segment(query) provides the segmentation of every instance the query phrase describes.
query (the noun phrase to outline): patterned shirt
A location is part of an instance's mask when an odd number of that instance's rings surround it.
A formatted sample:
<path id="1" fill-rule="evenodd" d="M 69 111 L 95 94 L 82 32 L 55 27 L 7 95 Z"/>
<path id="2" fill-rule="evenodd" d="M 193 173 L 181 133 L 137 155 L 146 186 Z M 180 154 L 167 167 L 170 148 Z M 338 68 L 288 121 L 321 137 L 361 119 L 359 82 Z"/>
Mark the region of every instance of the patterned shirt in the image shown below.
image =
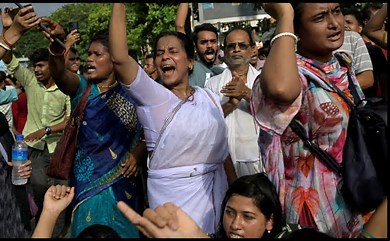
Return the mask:
<path id="1" fill-rule="evenodd" d="M 301 122 L 308 134 L 309 139 L 313 140 L 339 163 L 342 163 L 342 156 L 349 116 L 349 110 L 347 105 L 331 87 L 328 82 L 332 81 L 348 96 L 352 98 L 348 88 L 347 68 L 341 67 L 335 56 L 327 63 L 321 65 L 297 54 L 297 59 L 302 89 L 300 94 L 290 106 L 280 106 L 265 97 L 262 93 L 259 81 L 254 82 L 252 96 L 252 110 L 258 123 L 262 129 L 259 136 L 259 143 L 266 171 L 278 192 L 287 223 L 298 224 L 300 215 L 308 210 L 320 231 L 335 237 L 346 237 L 355 236 L 364 222 L 360 214 L 351 212 L 342 197 L 339 190 L 340 178 L 320 161 L 307 149 L 303 145 L 303 141 L 290 129 L 289 124 L 295 116 Z M 360 95 L 363 95 L 353 72 L 351 73 L 352 79 Z M 351 64 L 351 60 L 344 55 L 344 59 Z"/>
<path id="2" fill-rule="evenodd" d="M 338 52 L 345 52 L 349 54 L 353 57 L 352 63 L 354 63 L 352 65 L 356 74 L 359 74 L 365 71 L 371 70 L 372 72 L 373 68 L 373 67 L 369 53 L 365 43 L 364 42 L 363 38 L 357 32 L 351 31 L 345 31 L 344 36 L 344 40 L 343 44 L 340 48 L 335 51 Z"/>

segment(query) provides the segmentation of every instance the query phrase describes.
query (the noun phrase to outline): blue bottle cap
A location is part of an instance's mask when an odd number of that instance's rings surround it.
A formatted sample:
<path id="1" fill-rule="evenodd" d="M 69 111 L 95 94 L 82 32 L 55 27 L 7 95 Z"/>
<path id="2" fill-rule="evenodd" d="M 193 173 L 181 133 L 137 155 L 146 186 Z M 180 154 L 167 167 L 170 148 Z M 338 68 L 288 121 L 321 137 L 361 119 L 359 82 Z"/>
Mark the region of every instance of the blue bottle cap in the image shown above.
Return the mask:
<path id="1" fill-rule="evenodd" d="M 23 141 L 24 139 L 24 135 L 20 134 L 16 135 L 16 140 L 19 141 Z"/>

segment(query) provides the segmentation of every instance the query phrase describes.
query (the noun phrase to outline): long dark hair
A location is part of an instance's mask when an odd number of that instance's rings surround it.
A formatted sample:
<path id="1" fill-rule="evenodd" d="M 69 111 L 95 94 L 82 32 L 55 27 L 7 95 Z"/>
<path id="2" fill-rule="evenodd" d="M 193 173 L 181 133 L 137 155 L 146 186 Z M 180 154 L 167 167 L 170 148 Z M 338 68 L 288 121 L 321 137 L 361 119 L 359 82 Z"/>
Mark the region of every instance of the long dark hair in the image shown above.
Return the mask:
<path id="1" fill-rule="evenodd" d="M 112 228 L 106 225 L 99 224 L 96 224 L 89 226 L 82 231 L 77 237 L 78 238 L 121 238 L 119 234 Z"/>
<path id="2" fill-rule="evenodd" d="M 294 18 L 293 23 L 295 34 L 299 30 L 301 17 L 302 17 L 303 9 L 304 2 L 292 2 L 291 4 L 293 8 L 294 12 Z"/>
<path id="3" fill-rule="evenodd" d="M 157 36 L 154 42 L 153 49 L 153 58 L 155 61 L 156 57 L 157 42 L 163 37 L 169 36 L 173 36 L 177 38 L 178 39 L 185 50 L 188 59 L 190 60 L 195 58 L 195 53 L 194 44 L 192 40 L 185 34 L 180 32 L 172 31 L 164 31 L 157 35 Z M 194 71 L 193 70 L 194 69 L 189 70 L 189 74 L 190 74 Z"/>
<path id="4" fill-rule="evenodd" d="M 107 29 L 101 29 L 94 33 L 90 40 L 90 44 L 91 44 L 96 41 L 97 41 L 101 42 L 103 46 L 105 46 L 108 50 L 109 48 L 109 30 Z"/>
<path id="5" fill-rule="evenodd" d="M 273 228 L 270 234 L 265 232 L 262 237 L 264 239 L 269 238 L 273 238 L 276 234 L 280 233 L 284 224 L 284 218 L 283 218 L 281 205 L 274 186 L 265 173 L 259 173 L 257 174 L 242 176 L 233 182 L 227 191 L 225 195 L 224 199 L 222 203 L 221 215 L 218 229 L 216 235 L 217 238 L 227 238 L 226 233 L 224 229 L 223 224 L 224 211 L 226 207 L 228 201 L 233 194 L 244 196 L 252 199 L 257 207 L 265 217 L 267 220 L 273 218 Z"/>
<path id="6" fill-rule="evenodd" d="M 173 36 L 177 38 L 181 43 L 183 47 L 184 48 L 188 58 L 190 59 L 194 59 L 195 55 L 195 52 L 194 45 L 191 39 L 186 35 L 180 32 L 170 31 L 166 31 L 162 32 L 156 37 L 153 48 L 153 57 L 155 60 L 156 56 L 156 50 L 158 41 L 163 37 L 169 36 Z"/>

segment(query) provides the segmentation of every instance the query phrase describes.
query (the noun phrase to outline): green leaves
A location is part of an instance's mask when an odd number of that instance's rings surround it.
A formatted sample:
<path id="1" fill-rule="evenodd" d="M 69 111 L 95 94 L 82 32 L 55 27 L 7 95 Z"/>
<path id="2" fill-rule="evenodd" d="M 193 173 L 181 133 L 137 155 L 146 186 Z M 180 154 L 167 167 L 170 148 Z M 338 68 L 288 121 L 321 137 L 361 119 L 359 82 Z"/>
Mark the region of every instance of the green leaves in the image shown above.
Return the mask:
<path id="1" fill-rule="evenodd" d="M 150 48 L 157 34 L 165 30 L 175 30 L 175 21 L 178 4 L 148 3 L 126 3 L 127 18 L 128 42 L 129 50 L 136 56 L 132 56 L 141 59 L 144 54 L 142 50 L 150 52 Z M 56 11 L 49 17 L 60 24 L 66 32 L 69 22 L 79 22 L 79 31 L 81 35 L 81 41 L 76 47 L 79 52 L 84 65 L 86 59 L 88 50 L 90 37 L 97 31 L 104 28 L 108 28 L 112 4 L 110 3 L 74 3 L 65 5 Z M 47 47 L 49 44 L 48 40 L 36 29 L 32 29 L 27 32 L 17 44 L 14 52 L 17 57 L 28 56 L 37 48 L 42 47 Z"/>

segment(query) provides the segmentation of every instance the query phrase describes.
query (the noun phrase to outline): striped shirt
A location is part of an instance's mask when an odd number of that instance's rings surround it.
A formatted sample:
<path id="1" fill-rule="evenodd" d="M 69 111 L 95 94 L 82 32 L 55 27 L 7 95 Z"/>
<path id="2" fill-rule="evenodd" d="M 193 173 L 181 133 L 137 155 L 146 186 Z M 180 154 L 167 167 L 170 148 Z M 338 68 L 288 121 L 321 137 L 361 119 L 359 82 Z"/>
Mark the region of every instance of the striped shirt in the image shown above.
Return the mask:
<path id="1" fill-rule="evenodd" d="M 352 56 L 353 58 L 352 66 L 355 71 L 356 74 L 359 74 L 365 71 L 369 70 L 373 70 L 371 59 L 366 46 L 362 38 L 359 33 L 352 31 L 345 31 L 344 34 L 344 42 L 342 46 L 338 49 L 334 51 L 337 52 L 342 51 L 346 52 Z"/>

